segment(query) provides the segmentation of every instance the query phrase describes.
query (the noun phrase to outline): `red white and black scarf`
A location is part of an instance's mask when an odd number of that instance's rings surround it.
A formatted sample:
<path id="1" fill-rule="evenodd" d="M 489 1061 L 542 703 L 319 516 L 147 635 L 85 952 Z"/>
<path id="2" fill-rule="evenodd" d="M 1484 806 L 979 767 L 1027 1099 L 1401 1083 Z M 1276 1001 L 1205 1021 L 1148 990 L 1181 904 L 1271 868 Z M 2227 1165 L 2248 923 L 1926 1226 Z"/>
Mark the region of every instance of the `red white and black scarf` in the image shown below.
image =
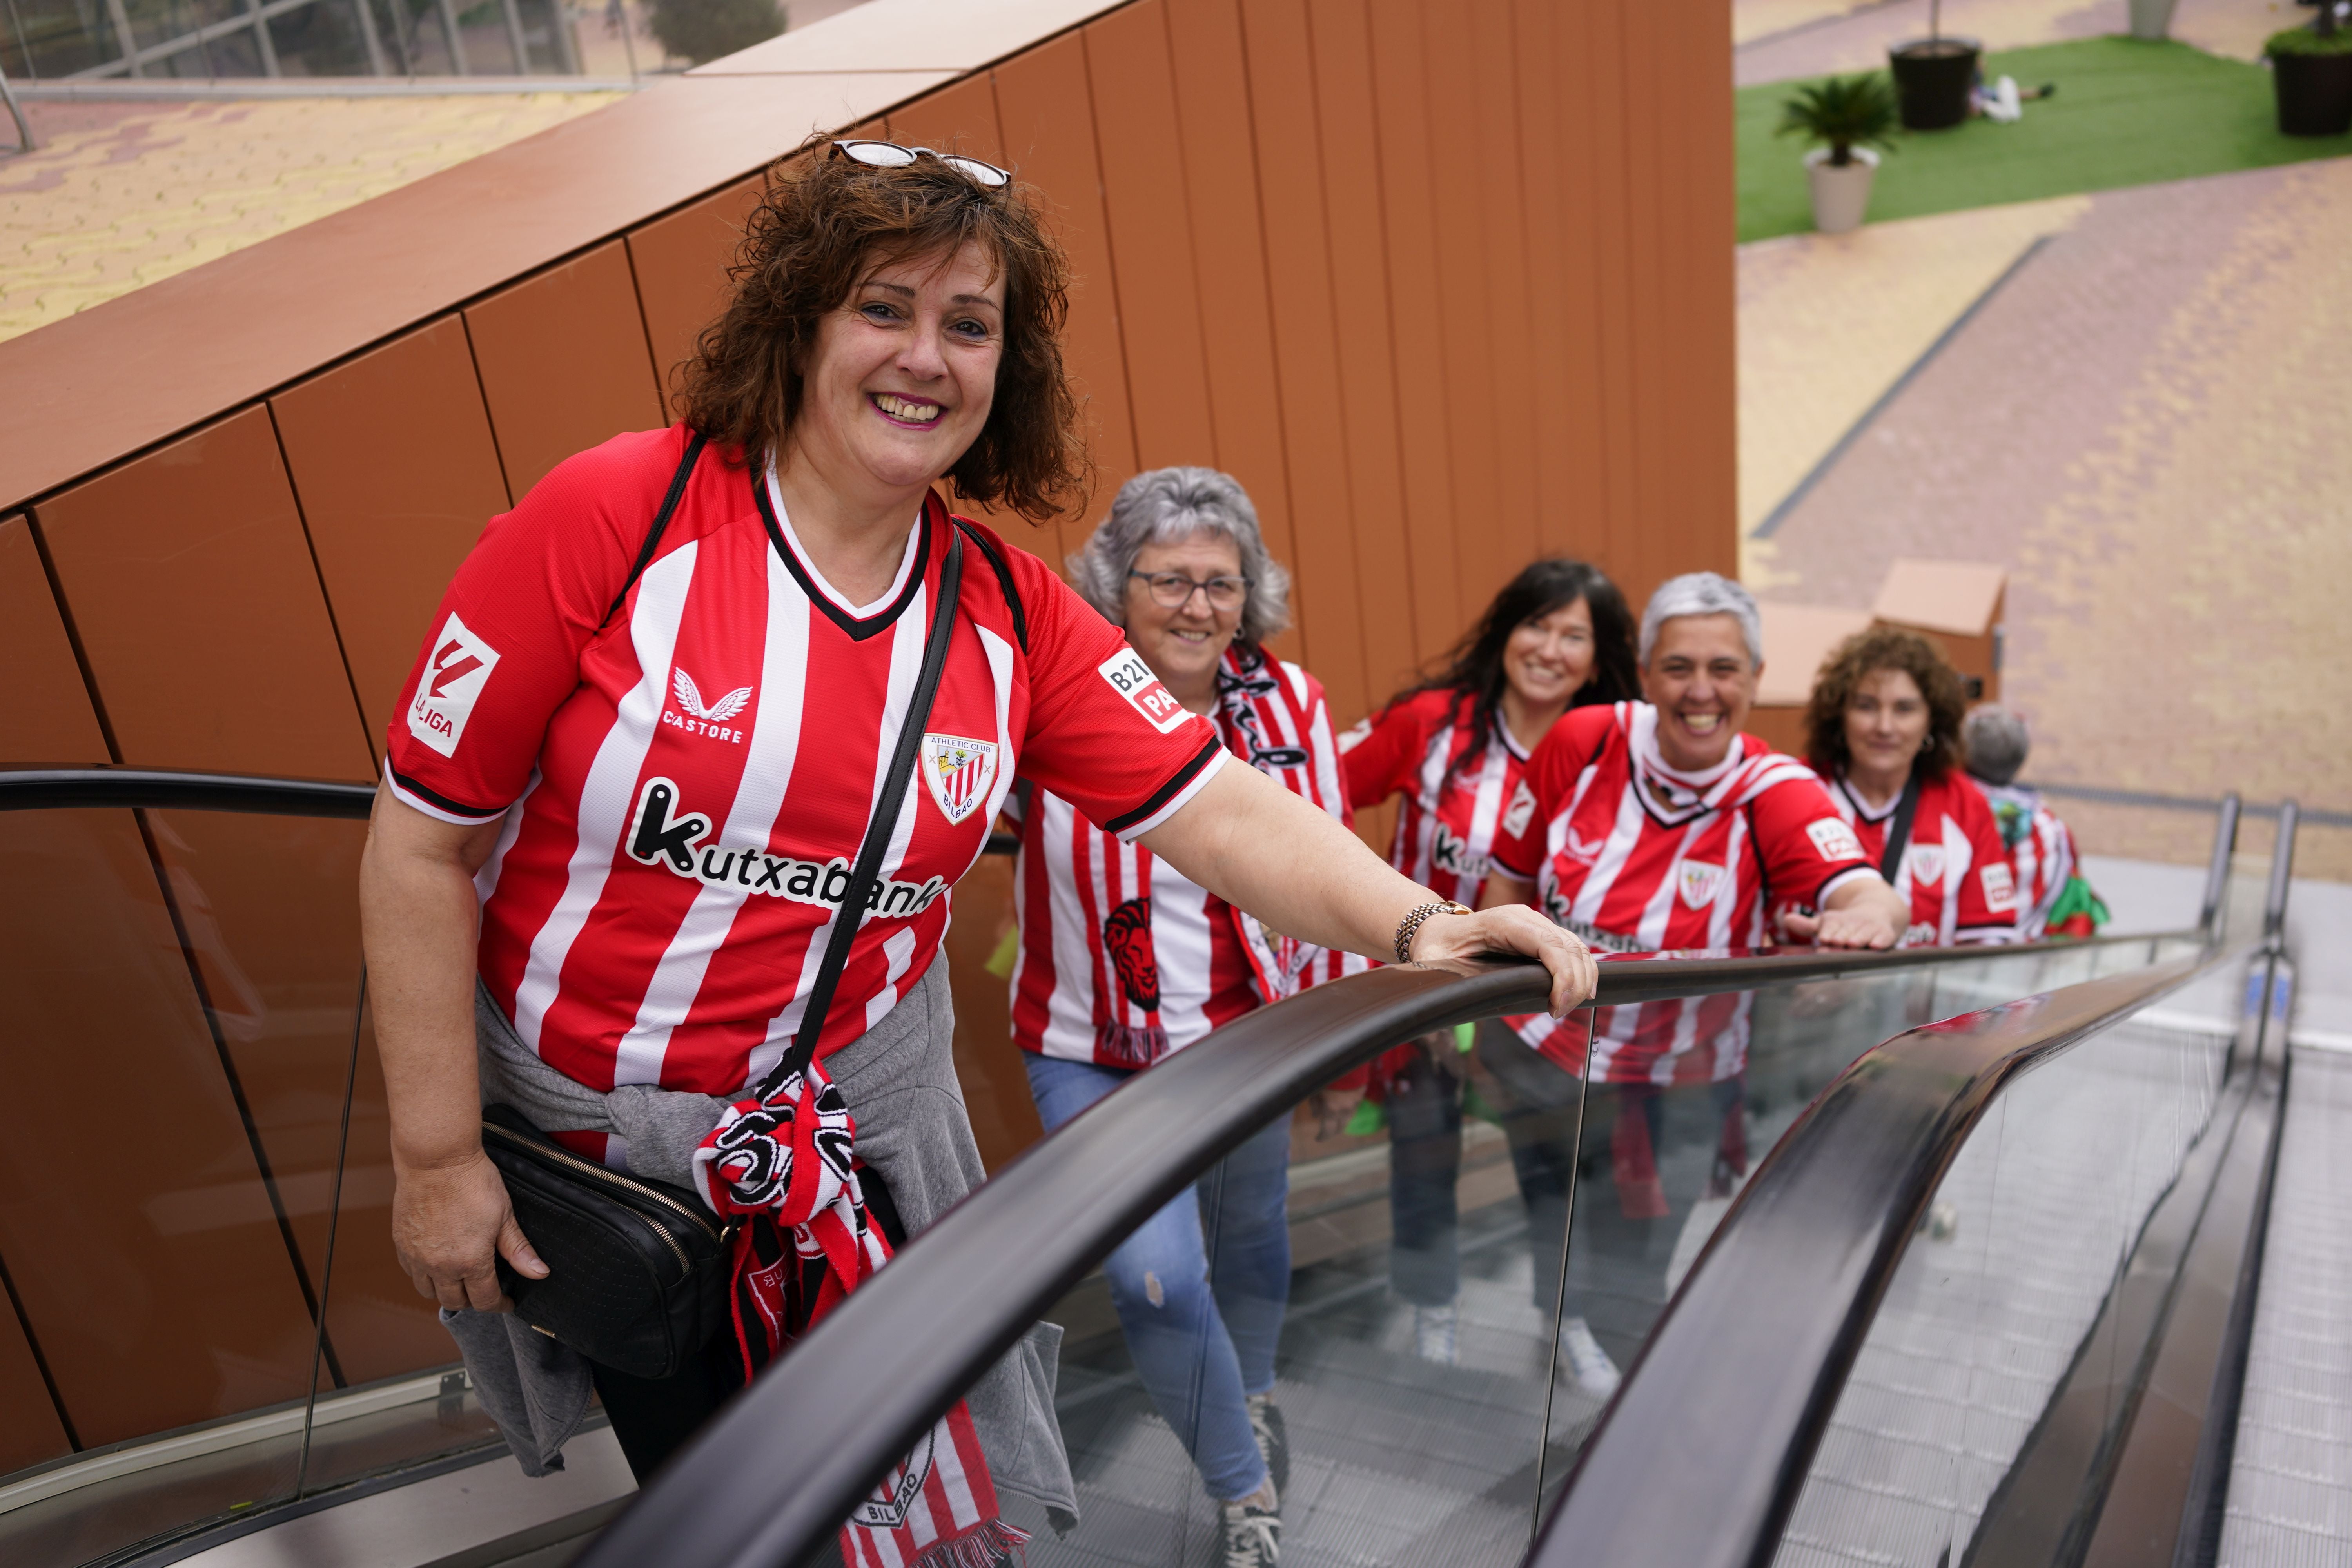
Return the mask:
<path id="1" fill-rule="evenodd" d="M 707 1204 L 719 1215 L 744 1217 L 734 1247 L 734 1323 L 748 1380 L 793 1337 L 803 1334 L 892 1257 L 888 1241 L 869 1215 L 854 1163 L 855 1125 L 843 1096 L 814 1062 L 768 1097 L 733 1102 L 692 1157 L 695 1184 Z M 839 1534 L 843 1559 L 852 1568 L 989 1568 L 1020 1560 L 1027 1533 L 1002 1521 L 983 1451 L 966 1405 L 960 1400 L 855 1511 Z"/>

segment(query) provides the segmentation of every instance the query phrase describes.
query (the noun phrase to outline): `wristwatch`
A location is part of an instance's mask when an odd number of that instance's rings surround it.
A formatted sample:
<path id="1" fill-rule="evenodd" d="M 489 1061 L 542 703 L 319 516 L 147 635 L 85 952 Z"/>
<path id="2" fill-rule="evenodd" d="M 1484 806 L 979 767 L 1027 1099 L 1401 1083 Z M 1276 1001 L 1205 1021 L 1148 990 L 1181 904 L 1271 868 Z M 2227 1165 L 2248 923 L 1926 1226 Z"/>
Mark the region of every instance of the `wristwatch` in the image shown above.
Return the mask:
<path id="1" fill-rule="evenodd" d="M 1420 928 L 1428 919 L 1444 914 L 1469 915 L 1475 912 L 1457 901 L 1439 900 L 1418 904 L 1401 920 L 1394 938 L 1394 946 L 1398 963 L 1412 963 L 1411 955 L 1412 942 Z"/>

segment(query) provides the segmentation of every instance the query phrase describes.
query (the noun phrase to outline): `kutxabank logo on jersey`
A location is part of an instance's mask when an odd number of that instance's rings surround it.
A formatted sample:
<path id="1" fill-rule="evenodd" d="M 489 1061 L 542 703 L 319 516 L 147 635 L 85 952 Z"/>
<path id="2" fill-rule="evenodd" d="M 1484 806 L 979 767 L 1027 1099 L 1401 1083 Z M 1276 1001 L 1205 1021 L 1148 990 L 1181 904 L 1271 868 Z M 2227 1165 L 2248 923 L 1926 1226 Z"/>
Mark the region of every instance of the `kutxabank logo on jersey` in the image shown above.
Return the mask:
<path id="1" fill-rule="evenodd" d="M 763 850 L 703 844 L 713 826 L 708 816 L 679 811 L 679 787 L 667 777 L 654 777 L 645 783 L 624 844 L 629 856 L 643 864 L 665 866 L 677 876 L 731 891 L 775 897 L 814 906 L 837 908 L 844 902 L 852 872 L 849 859 L 837 856 L 823 863 L 769 854 Z M 910 918 L 926 910 L 945 890 L 945 880 L 935 875 L 919 884 L 881 878 L 867 901 L 867 910 L 882 918 Z"/>

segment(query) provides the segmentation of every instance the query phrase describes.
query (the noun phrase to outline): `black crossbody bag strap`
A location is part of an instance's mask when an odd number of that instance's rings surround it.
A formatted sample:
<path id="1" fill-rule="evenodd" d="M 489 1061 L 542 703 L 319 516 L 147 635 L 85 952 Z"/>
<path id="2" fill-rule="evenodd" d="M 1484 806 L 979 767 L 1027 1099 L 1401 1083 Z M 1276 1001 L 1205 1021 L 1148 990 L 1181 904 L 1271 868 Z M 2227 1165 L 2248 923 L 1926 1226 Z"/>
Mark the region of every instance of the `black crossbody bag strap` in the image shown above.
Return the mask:
<path id="1" fill-rule="evenodd" d="M 1916 765 L 1906 784 L 1889 828 L 1879 867 L 1880 874 L 1891 886 L 1895 881 L 1910 840 L 1922 788 L 1919 773 Z"/>
<path id="2" fill-rule="evenodd" d="M 768 1100 L 790 1078 L 804 1072 L 813 1058 L 866 906 L 879 878 L 879 866 L 894 834 L 913 774 L 929 716 L 943 671 L 958 603 L 962 559 L 961 531 L 952 530 L 919 676 L 882 791 L 859 851 L 793 1045 L 779 1063 L 753 1091 L 754 1098 Z"/>
<path id="3" fill-rule="evenodd" d="M 696 463 L 708 442 L 708 437 L 697 432 L 691 438 L 636 557 L 620 590 L 599 624 L 600 632 L 619 611 L 628 593 L 651 563 L 671 517 L 678 504 Z"/>

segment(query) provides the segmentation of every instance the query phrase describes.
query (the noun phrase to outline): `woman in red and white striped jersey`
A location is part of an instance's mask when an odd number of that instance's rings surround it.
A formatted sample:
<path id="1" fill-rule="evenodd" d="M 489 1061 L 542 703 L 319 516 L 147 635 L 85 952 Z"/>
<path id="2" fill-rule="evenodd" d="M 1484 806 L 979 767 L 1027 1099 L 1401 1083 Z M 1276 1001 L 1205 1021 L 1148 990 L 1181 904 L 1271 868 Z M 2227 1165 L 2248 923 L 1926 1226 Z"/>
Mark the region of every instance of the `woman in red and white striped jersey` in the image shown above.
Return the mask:
<path id="1" fill-rule="evenodd" d="M 1021 823 L 1015 899 L 1021 942 L 1012 984 L 1012 1021 L 1043 1123 L 1049 1131 L 1213 1028 L 1306 987 L 1368 966 L 1363 958 L 1277 935 L 1141 844 L 1123 843 L 1054 788 L 1041 787 L 1009 810 Z M 1273 1395 L 1276 1350 L 1289 1288 L 1287 1118 L 1257 1134 L 1126 1239 L 1105 1264 L 1112 1296 L 1142 1383 L 1226 1514 L 1229 1560 L 1246 1563 L 1274 1542 L 1287 1471 L 1286 1437 Z M 1139 474 L 1123 486 L 1107 519 L 1068 565 L 1079 590 L 1119 627 L 1161 684 L 1192 713 L 1214 725 L 1225 750 L 1341 826 L 1351 821 L 1323 689 L 1305 669 L 1265 652 L 1264 642 L 1288 624 L 1287 572 L 1266 552 L 1253 503 L 1228 474 L 1182 466 Z"/>
<path id="2" fill-rule="evenodd" d="M 1904 945 L 2008 942 L 2016 936 L 2017 907 L 2012 870 L 1996 819 L 1984 795 L 1960 766 L 1966 690 L 1962 679 L 1923 636 L 1903 628 L 1875 626 L 1851 637 L 1826 658 L 1815 679 L 1807 710 L 1807 759 L 1873 862 L 1911 908 Z"/>
<path id="3" fill-rule="evenodd" d="M 1906 909 L 1877 874 L 1821 784 L 1801 763 L 1742 732 L 1762 667 L 1759 614 L 1745 588 L 1713 573 L 1692 573 L 1662 584 L 1644 609 L 1637 650 L 1645 700 L 1573 711 L 1556 724 L 1531 758 L 1482 898 L 1488 905 L 1529 900 L 1597 946 L 1633 952 L 1764 946 L 1769 909 L 1779 900 L 1819 910 L 1787 917 L 1792 935 L 1834 946 L 1888 948 L 1901 936 Z M 1534 1243 L 1534 1300 L 1540 1311 L 1562 1300 L 1560 1273 L 1572 1192 L 1579 1254 L 1570 1264 L 1559 1348 L 1577 1384 L 1598 1397 L 1613 1391 L 1619 1374 L 1584 1312 L 1590 1298 L 1630 1294 L 1661 1305 L 1673 1241 L 1660 1227 L 1685 1218 L 1703 1179 L 1726 1187 L 1746 1169 L 1745 1129 L 1738 1090 L 1746 1063 L 1750 997 L 1720 995 L 1595 1010 L 1589 1027 L 1538 1016 L 1481 1027 L 1477 1050 L 1505 1123 Z M 1575 1179 L 1578 1152 L 1601 1142 L 1610 1149 L 1609 1180 Z M 1694 1136 L 1716 1146 L 1713 1161 L 1660 1161 L 1666 1142 Z M 1648 1326 L 1640 1315 L 1602 1328 L 1628 1348 Z"/>
<path id="4" fill-rule="evenodd" d="M 1367 851 L 1338 819 L 1250 766 L 1232 767 L 1217 725 L 1187 709 L 1045 563 L 944 507 L 933 485 L 1038 520 L 1081 500 L 1087 463 L 1059 344 L 1069 268 L 1026 191 L 992 165 L 886 142 L 813 142 L 773 173 L 739 253 L 735 293 L 684 370 L 680 426 L 618 437 L 561 465 L 489 526 L 446 593 L 394 720 L 362 878 L 363 931 L 392 1120 L 394 1246 L 420 1292 L 443 1303 L 469 1357 L 501 1343 L 499 1259 L 528 1279 L 545 1278 L 479 1139 L 486 1096 L 614 1165 L 683 1186 L 743 1225 L 734 1259 L 739 1327 L 671 1379 L 535 1360 L 561 1385 L 525 1411 L 584 1407 L 592 1375 L 633 1468 L 648 1474 L 778 1342 L 789 1249 L 845 1226 L 859 1244 L 828 1250 L 832 1301 L 887 1254 L 861 1197 L 869 1174 L 912 1231 L 954 1203 L 982 1173 L 953 1074 L 942 939 L 949 889 L 974 861 L 1017 771 L 1281 931 L 1342 951 L 1455 957 L 1498 946 L 1543 959 L 1562 1010 L 1591 993 L 1590 955 L 1532 917 L 1456 914 Z M 971 1404 L 1034 1416 L 1024 1430 L 979 1431 L 978 1447 L 1025 1458 L 1024 1488 L 1066 1507 L 1071 1492 L 1035 1345 L 999 1365 L 1003 1396 Z M 859 1558 L 974 1558 L 992 1536 L 982 1472 L 969 1465 L 889 1542 L 846 1542 Z M 936 695 L 865 909 L 848 912 L 846 891 L 924 668 L 937 669 Z M 817 1181 L 782 1181 L 795 1111 L 842 1117 Z M 797 1044 L 814 1052 L 806 1072 L 766 1081 Z M 516 1451 L 548 1453 L 568 1434 L 533 1431 Z M 966 1458 L 969 1423 L 935 1453 Z M 807 1016 L 828 972 L 836 1005 Z M 845 919 L 844 963 L 824 959 Z"/>
<path id="5" fill-rule="evenodd" d="M 1492 847 L 1531 750 L 1570 708 L 1627 700 L 1637 695 L 1632 617 L 1620 591 L 1599 569 L 1580 561 L 1548 558 L 1529 563 L 1498 593 L 1440 674 L 1399 696 L 1341 738 L 1351 805 L 1362 811 L 1395 795 L 1401 805 L 1390 861 L 1405 875 L 1475 908 L 1479 900 Z M 1447 1365 L 1458 1360 L 1458 1182 L 1465 1064 L 1451 1031 L 1400 1046 L 1375 1063 L 1370 1092 L 1391 1134 L 1391 1285 L 1413 1309 L 1416 1353 Z"/>

